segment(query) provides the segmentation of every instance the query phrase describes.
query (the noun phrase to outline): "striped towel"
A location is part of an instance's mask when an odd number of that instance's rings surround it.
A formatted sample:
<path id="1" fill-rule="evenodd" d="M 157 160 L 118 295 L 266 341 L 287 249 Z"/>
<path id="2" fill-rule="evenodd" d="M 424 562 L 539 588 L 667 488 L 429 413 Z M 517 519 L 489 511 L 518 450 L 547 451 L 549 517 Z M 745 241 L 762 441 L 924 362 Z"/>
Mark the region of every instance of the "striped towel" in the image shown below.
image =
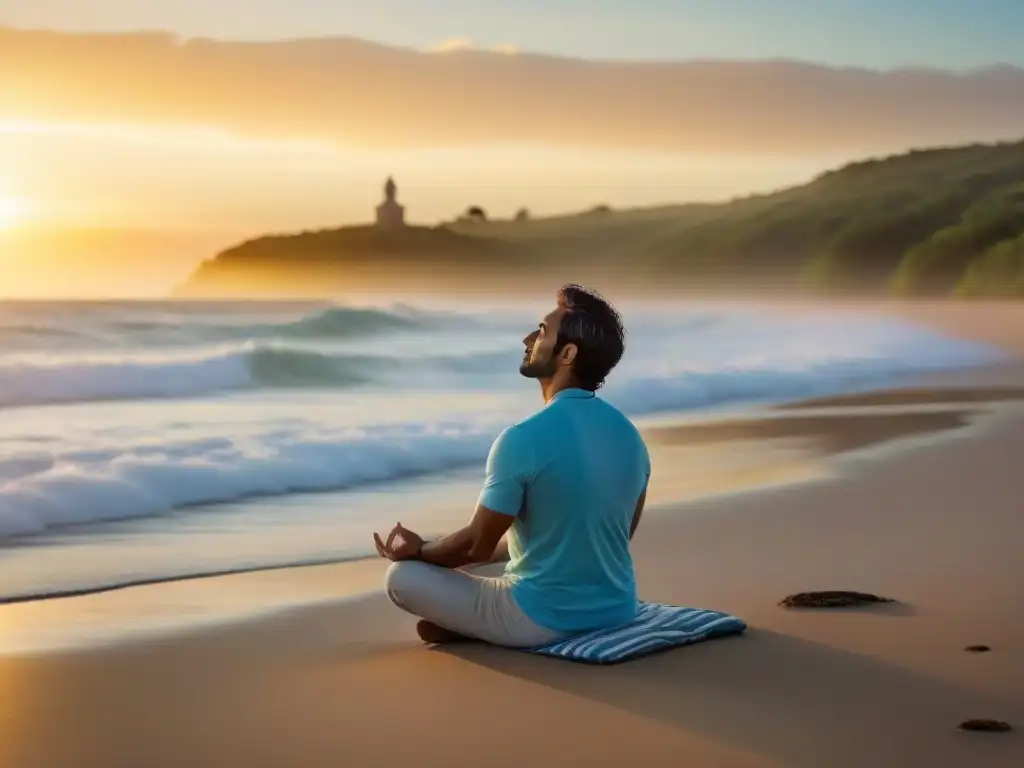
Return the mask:
<path id="1" fill-rule="evenodd" d="M 629 624 L 590 632 L 537 648 L 529 649 L 529 652 L 567 660 L 593 664 L 616 664 L 656 652 L 715 638 L 744 632 L 748 626 L 743 620 L 725 613 L 693 608 L 641 602 L 637 617 Z"/>

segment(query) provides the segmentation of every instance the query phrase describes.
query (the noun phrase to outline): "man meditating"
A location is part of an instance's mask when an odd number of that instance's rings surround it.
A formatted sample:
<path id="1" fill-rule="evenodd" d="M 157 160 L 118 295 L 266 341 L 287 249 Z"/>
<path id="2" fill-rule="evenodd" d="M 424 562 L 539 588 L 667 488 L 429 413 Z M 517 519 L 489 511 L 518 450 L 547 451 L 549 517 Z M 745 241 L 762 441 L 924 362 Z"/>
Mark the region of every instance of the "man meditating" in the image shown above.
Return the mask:
<path id="1" fill-rule="evenodd" d="M 503 646 L 526 648 L 542 646 L 578 633 L 630 623 L 637 615 L 638 603 L 630 543 L 643 511 L 650 471 L 648 452 L 639 433 L 629 419 L 595 394 L 623 355 L 625 334 L 619 315 L 600 295 L 573 284 L 559 290 L 556 306 L 524 340 L 526 350 L 519 373 L 539 381 L 545 405 L 536 414 L 504 430 L 494 442 L 487 461 L 485 482 L 470 524 L 454 533 L 429 543 L 398 523 L 385 539 L 373 533 L 379 555 L 394 561 L 386 575 L 386 591 L 393 604 L 422 619 L 416 628 L 422 641 L 433 643 L 472 638 Z M 458 570 L 464 566 L 506 559 L 497 549 L 507 532 L 507 562 L 503 576 L 484 577 Z"/>

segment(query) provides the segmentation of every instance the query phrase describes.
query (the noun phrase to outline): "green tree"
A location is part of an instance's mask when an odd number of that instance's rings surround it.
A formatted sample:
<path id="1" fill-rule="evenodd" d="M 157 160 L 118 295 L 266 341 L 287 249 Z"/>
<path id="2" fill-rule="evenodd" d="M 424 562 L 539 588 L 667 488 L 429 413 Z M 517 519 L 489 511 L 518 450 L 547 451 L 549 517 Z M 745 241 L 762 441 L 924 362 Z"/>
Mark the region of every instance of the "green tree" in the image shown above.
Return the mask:
<path id="1" fill-rule="evenodd" d="M 999 243 L 969 265 L 963 278 L 958 285 L 955 292 L 957 296 L 968 298 L 1024 298 L 1024 234 L 1016 238 Z"/>
<path id="2" fill-rule="evenodd" d="M 958 283 L 970 263 L 998 243 L 1024 233 L 1024 186 L 1019 186 L 987 198 L 970 207 L 956 225 L 942 228 L 922 243 L 909 250 L 903 259 L 891 282 L 891 290 L 904 295 L 916 295 L 936 293 L 949 293 Z"/>

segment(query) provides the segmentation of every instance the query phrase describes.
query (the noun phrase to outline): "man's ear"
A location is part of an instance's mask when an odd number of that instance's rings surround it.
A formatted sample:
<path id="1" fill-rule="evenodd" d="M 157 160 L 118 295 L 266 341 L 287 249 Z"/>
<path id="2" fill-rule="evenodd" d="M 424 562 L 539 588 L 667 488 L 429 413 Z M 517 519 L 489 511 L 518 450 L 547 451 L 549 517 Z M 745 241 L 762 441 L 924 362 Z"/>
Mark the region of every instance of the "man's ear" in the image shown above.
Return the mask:
<path id="1" fill-rule="evenodd" d="M 572 365 L 578 352 L 578 347 L 574 344 L 570 343 L 565 345 L 560 352 L 560 361 L 563 365 L 570 366 Z"/>

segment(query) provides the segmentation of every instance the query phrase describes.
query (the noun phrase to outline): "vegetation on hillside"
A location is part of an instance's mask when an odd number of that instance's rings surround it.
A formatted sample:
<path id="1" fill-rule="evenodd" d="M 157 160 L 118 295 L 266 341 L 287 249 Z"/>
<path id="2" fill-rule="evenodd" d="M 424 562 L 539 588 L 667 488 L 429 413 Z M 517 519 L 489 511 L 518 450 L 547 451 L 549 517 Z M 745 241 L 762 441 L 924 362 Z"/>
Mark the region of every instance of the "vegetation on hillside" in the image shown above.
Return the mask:
<path id="1" fill-rule="evenodd" d="M 619 211 L 600 206 L 576 215 L 544 218 L 521 216 L 506 221 L 469 216 L 436 228 L 413 228 L 401 233 L 383 233 L 367 226 L 256 240 L 224 253 L 197 274 L 192 284 L 225 267 L 257 269 L 272 263 L 294 275 L 315 261 L 346 285 L 358 274 L 374 283 L 382 275 L 412 279 L 506 275 L 520 277 L 534 269 L 550 281 L 558 271 L 583 280 L 601 279 L 667 288 L 698 286 L 752 289 L 767 287 L 834 293 L 892 293 L 905 296 L 1024 297 L 1024 141 L 1011 143 L 913 151 L 901 155 L 858 162 L 824 174 L 804 186 L 719 204 L 697 204 Z"/>
<path id="2" fill-rule="evenodd" d="M 819 177 L 806 186 L 723 205 L 720 215 L 687 228 L 668 239 L 660 256 L 663 271 L 668 275 L 702 268 L 725 280 L 729 275 L 766 274 L 798 275 L 805 288 L 850 292 L 887 290 L 904 295 L 948 294 L 964 276 L 970 263 L 999 241 L 1024 233 L 1024 147 L 1024 143 L 912 152 L 900 156 L 857 163 Z"/>
<path id="3" fill-rule="evenodd" d="M 1004 241 L 992 247 L 980 258 L 973 260 L 968 267 L 956 290 L 956 295 L 968 297 L 1015 298 L 1024 297 L 1024 233 L 1014 239 Z"/>

